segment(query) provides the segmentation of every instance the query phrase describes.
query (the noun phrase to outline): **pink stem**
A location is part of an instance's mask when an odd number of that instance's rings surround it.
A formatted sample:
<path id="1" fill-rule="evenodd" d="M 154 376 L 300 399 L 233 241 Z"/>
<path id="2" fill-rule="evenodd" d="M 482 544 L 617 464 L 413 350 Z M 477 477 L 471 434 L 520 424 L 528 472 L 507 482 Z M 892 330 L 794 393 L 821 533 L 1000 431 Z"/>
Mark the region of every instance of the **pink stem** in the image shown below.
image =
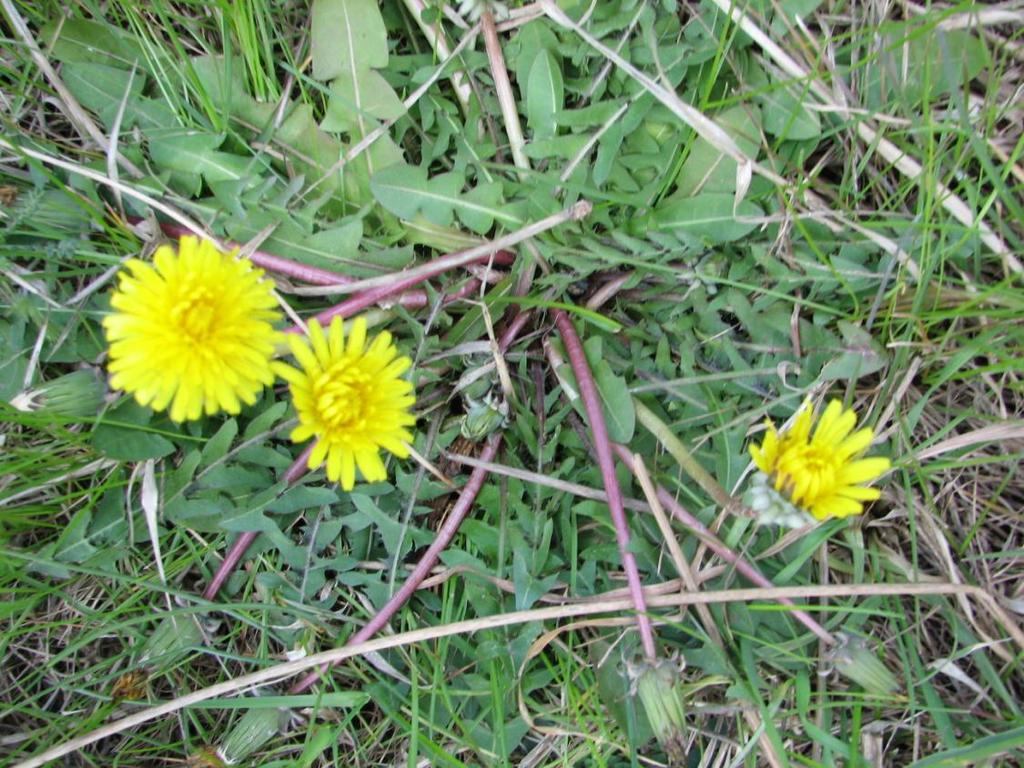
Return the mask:
<path id="1" fill-rule="evenodd" d="M 294 279 L 311 284 L 320 285 L 329 285 L 344 284 L 354 282 L 355 278 L 339 273 L 307 265 L 282 257 L 256 250 L 247 257 L 257 266 Z M 180 237 L 186 235 L 195 235 L 194 231 L 182 226 L 161 221 L 160 228 L 165 234 L 175 237 Z M 237 243 L 227 241 L 223 244 L 229 249 L 240 247 Z"/>
<path id="2" fill-rule="evenodd" d="M 695 533 L 708 548 L 757 586 L 765 588 L 774 588 L 775 584 L 757 570 L 755 566 L 733 551 L 699 520 L 686 511 L 670 493 L 661 485 L 656 485 L 656 492 L 659 502 L 681 523 Z M 791 614 L 822 640 L 830 645 L 836 642 L 835 637 L 803 610 L 795 607 L 794 602 L 787 598 L 780 598 L 779 602 L 793 609 Z M 632 456 L 627 448 L 619 444 L 613 444 L 613 448 L 621 461 L 632 471 L 633 467 Z"/>
<path id="3" fill-rule="evenodd" d="M 422 582 L 437 563 L 441 554 L 454 537 L 459 527 L 471 508 L 485 481 L 488 470 L 481 468 L 475 468 L 456 502 L 430 546 L 403 584 L 377 613 L 359 630 L 349 638 L 346 645 L 358 644 L 368 639 L 382 629 L 415 592 Z M 320 679 L 321 675 L 330 668 L 326 665 L 304 677 L 288 691 L 292 694 L 298 694 L 307 690 Z M 501 442 L 501 434 L 495 434 L 485 445 L 480 457 L 481 461 L 490 462 L 495 457 Z"/>
<path id="4" fill-rule="evenodd" d="M 508 326 L 498 339 L 498 347 L 504 353 L 517 337 L 532 315 L 530 310 L 525 310 L 519 312 L 512 320 Z"/>
<path id="5" fill-rule="evenodd" d="M 404 278 L 401 273 L 396 273 L 394 281 L 365 290 L 315 315 L 315 319 L 323 326 L 327 326 L 333 317 L 346 318 L 368 307 L 383 301 L 410 288 L 447 271 L 451 267 L 444 262 L 459 254 L 450 254 L 435 260 L 436 268 L 420 271 Z M 499 251 L 493 254 L 484 254 L 472 264 L 493 261 L 497 263 L 507 263 L 515 257 L 508 251 Z M 285 331 L 291 333 L 304 333 L 303 328 L 294 326 Z M 466 286 L 457 293 L 460 298 Z"/>
<path id="6" fill-rule="evenodd" d="M 594 440 L 594 446 L 608 499 L 608 504 L 631 597 L 637 613 L 636 619 L 645 655 L 649 661 L 655 661 L 657 654 L 651 623 L 646 611 L 646 605 L 639 572 L 634 555 L 630 550 L 630 535 L 619 485 L 615 471 L 611 445 L 598 393 L 581 342 L 565 310 L 555 309 L 552 314 L 569 358 L 589 421 Z"/>
<path id="7" fill-rule="evenodd" d="M 259 531 L 248 531 L 241 534 L 227 551 L 216 572 L 202 593 L 203 599 L 212 601 L 235 569 L 245 553 L 259 535 Z M 283 481 L 289 485 L 294 483 L 308 471 L 308 460 L 315 444 L 310 444 L 285 472 L 283 476 Z"/>

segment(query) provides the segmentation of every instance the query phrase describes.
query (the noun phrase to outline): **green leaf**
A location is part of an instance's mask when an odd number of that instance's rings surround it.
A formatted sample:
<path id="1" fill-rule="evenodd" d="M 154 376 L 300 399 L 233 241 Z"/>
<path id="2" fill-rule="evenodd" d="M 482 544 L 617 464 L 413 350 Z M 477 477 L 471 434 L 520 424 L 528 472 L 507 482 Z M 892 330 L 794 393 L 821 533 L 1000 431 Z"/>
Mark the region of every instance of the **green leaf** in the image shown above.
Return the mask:
<path id="1" fill-rule="evenodd" d="M 261 250 L 310 265 L 347 274 L 369 274 L 367 263 L 358 249 L 363 233 L 362 218 L 341 219 L 337 225 L 313 234 L 290 219 L 281 219 L 280 215 L 266 211 L 254 211 L 243 221 L 233 220 L 226 224 L 227 234 L 236 241 L 243 242 L 254 236 L 268 225 L 275 225 L 274 233 L 262 243 Z M 396 259 L 388 262 L 373 261 L 396 269 L 406 265 L 407 259 Z"/>
<path id="2" fill-rule="evenodd" d="M 1017 754 L 1024 748 L 1024 726 L 1018 726 L 1004 731 L 979 738 L 969 744 L 933 754 L 912 764 L 911 768 L 960 768 L 988 764 L 988 760 L 996 757 Z"/>
<path id="3" fill-rule="evenodd" d="M 522 221 L 495 202 L 493 192 L 462 194 L 463 176 L 457 172 L 441 174 L 428 179 L 426 169 L 399 163 L 374 173 L 370 183 L 372 193 L 385 209 L 403 219 L 412 219 L 420 212 L 430 223 L 448 227 L 452 222 L 455 211 L 473 229 L 494 219 L 509 226 L 518 226 Z"/>
<path id="4" fill-rule="evenodd" d="M 236 419 L 228 419 L 206 443 L 202 450 L 201 459 L 201 466 L 206 467 L 220 460 L 226 454 L 238 432 L 238 425 Z"/>
<path id="5" fill-rule="evenodd" d="M 709 244 L 718 244 L 739 239 L 755 228 L 755 223 L 738 221 L 736 217 L 759 217 L 762 213 L 761 208 L 749 201 L 742 201 L 733 215 L 734 195 L 725 193 L 703 193 L 694 197 L 670 200 L 658 207 L 653 214 L 652 223 L 657 229 L 671 231 L 679 235 L 695 238 Z"/>
<path id="6" fill-rule="evenodd" d="M 515 550 L 513 562 L 513 582 L 516 610 L 526 610 L 533 606 L 536 601 L 553 588 L 559 579 L 559 574 L 553 574 L 541 579 L 534 577 L 521 550 Z"/>
<path id="7" fill-rule="evenodd" d="M 100 116 L 107 128 L 111 125 L 122 101 L 127 97 L 129 102 L 136 100 L 140 97 L 145 81 L 144 75 L 137 73 L 133 76 L 130 71 L 90 61 L 66 63 L 62 70 L 62 76 L 67 87 L 83 106 Z M 124 127 L 131 127 L 133 123 L 126 108 Z"/>
<path id="8" fill-rule="evenodd" d="M 766 133 L 785 139 L 796 140 L 805 140 L 819 137 L 821 133 L 821 122 L 818 112 L 807 108 L 804 103 L 811 97 L 799 84 L 783 84 L 775 83 L 772 90 L 758 94 L 756 99 L 761 108 L 764 129 Z"/>
<path id="9" fill-rule="evenodd" d="M 819 378 L 825 380 L 853 380 L 879 371 L 887 364 L 887 357 L 882 347 L 870 334 L 854 324 L 841 320 L 837 322 L 844 340 L 843 353 L 833 359 L 823 367 Z"/>
<path id="10" fill-rule="evenodd" d="M 463 197 L 463 205 L 456 208 L 456 213 L 463 224 L 476 234 L 485 235 L 492 229 L 494 222 L 494 211 L 502 209 L 502 186 L 499 182 L 482 183 L 465 193 Z"/>
<path id="11" fill-rule="evenodd" d="M 270 405 L 261 413 L 252 419 L 246 427 L 243 436 L 243 440 L 249 440 L 261 433 L 270 430 L 277 421 L 282 417 L 288 406 L 287 401 L 280 401 Z"/>
<path id="12" fill-rule="evenodd" d="M 266 126 L 272 120 L 277 108 L 274 103 L 258 102 L 248 93 L 243 72 L 237 67 L 229 67 L 222 56 L 197 56 L 191 60 L 191 66 L 196 78 L 205 91 L 210 103 L 223 112 L 225 116 L 232 115 L 260 129 Z"/>
<path id="13" fill-rule="evenodd" d="M 609 436 L 613 441 L 625 444 L 631 440 L 634 434 L 636 417 L 634 405 L 625 379 L 615 374 L 608 363 L 602 359 L 592 368 L 596 384 L 605 413 Z"/>
<path id="14" fill-rule="evenodd" d="M 48 53 L 59 61 L 104 64 L 130 70 L 133 65 L 144 67 L 157 56 L 163 66 L 168 64 L 163 55 L 158 53 L 159 48 L 144 49 L 136 36 L 120 28 L 101 22 L 78 18 L 61 18 L 59 22 L 48 23 L 41 29 L 41 40 L 54 43 Z"/>
<path id="15" fill-rule="evenodd" d="M 562 74 L 560 66 L 550 52 L 544 49 L 531 65 L 526 86 L 526 111 L 528 124 L 533 131 L 535 138 L 544 138 L 554 136 L 557 131 L 556 115 L 564 106 L 564 90 Z"/>
<path id="16" fill-rule="evenodd" d="M 593 336 L 584 343 L 584 349 L 598 393 L 609 437 L 614 442 L 627 443 L 632 439 L 635 428 L 636 414 L 632 398 L 625 380 L 613 372 L 609 364 L 601 356 L 601 337 Z M 556 374 L 571 390 L 575 397 L 570 396 L 571 404 L 583 419 L 589 420 L 581 397 L 578 396 L 579 388 L 571 364 L 567 362 L 557 369 Z"/>
<path id="17" fill-rule="evenodd" d="M 127 401 L 109 412 L 95 429 L 92 438 L 94 447 L 102 452 L 109 458 L 121 461 L 139 461 L 164 457 L 173 452 L 176 446 L 168 440 L 147 427 L 153 413 L 133 401 Z"/>
<path id="18" fill-rule="evenodd" d="M 373 0 L 314 0 L 312 11 L 311 30 L 311 45 L 313 64 L 313 77 L 319 80 L 331 80 L 346 71 L 353 72 L 359 69 L 384 68 L 389 62 L 386 30 L 377 2 Z"/>
<path id="19" fill-rule="evenodd" d="M 251 160 L 232 154 L 215 151 L 224 141 L 224 136 L 194 131 L 188 131 L 151 137 L 149 143 L 150 154 L 154 164 L 167 170 L 201 174 L 208 182 L 239 181 L 248 177 Z"/>
<path id="20" fill-rule="evenodd" d="M 736 177 L 737 163 L 733 158 L 721 152 L 705 139 L 696 137 L 676 179 L 677 187 L 672 198 L 689 198 L 699 191 L 710 192 L 733 193 L 736 188 Z M 756 105 L 747 104 L 728 109 L 715 116 L 715 120 L 734 140 L 744 153 L 754 158 L 758 154 L 761 113 Z"/>
<path id="21" fill-rule="evenodd" d="M 376 120 L 395 120 L 406 112 L 405 107 L 397 94 L 380 74 L 370 69 L 360 68 L 354 72 L 344 71 L 331 82 L 328 104 L 324 118 L 320 125 L 321 129 L 327 131 L 350 132 L 357 127 L 360 138 L 376 126 Z"/>

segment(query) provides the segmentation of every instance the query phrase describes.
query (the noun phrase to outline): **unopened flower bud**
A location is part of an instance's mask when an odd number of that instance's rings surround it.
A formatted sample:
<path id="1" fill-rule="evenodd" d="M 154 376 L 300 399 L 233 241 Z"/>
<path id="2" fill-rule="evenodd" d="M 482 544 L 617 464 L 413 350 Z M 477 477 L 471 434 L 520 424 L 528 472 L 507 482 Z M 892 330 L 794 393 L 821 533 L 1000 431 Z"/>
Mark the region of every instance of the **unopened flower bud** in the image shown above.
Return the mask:
<path id="1" fill-rule="evenodd" d="M 287 710 L 274 707 L 257 707 L 248 710 L 233 726 L 216 750 L 216 755 L 228 766 L 235 765 L 252 754 L 281 731 L 287 720 Z M 274 693 L 269 689 L 266 693 Z"/>
<path id="2" fill-rule="evenodd" d="M 861 637 L 844 633 L 837 633 L 838 645 L 830 652 L 829 659 L 835 670 L 852 681 L 860 685 L 870 694 L 881 696 L 890 695 L 897 690 L 898 683 L 894 675 L 877 656 L 875 652 L 870 648 L 866 639 Z"/>
<path id="3" fill-rule="evenodd" d="M 682 691 L 679 684 L 683 667 L 682 659 L 663 659 L 653 663 L 643 662 L 629 668 L 633 691 L 638 697 L 658 742 L 669 758 L 669 765 L 684 765 L 686 760 L 685 727 L 685 712 Z"/>

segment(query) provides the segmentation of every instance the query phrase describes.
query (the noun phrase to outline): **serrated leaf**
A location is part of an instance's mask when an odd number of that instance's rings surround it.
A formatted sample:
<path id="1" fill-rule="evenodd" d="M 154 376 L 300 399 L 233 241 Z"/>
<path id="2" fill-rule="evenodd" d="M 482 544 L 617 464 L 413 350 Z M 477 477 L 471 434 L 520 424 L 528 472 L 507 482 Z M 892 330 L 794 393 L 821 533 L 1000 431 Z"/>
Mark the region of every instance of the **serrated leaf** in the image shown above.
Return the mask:
<path id="1" fill-rule="evenodd" d="M 271 405 L 265 410 L 249 422 L 245 429 L 243 436 L 243 440 L 249 440 L 261 433 L 269 430 L 282 417 L 288 406 L 287 401 L 279 401 Z"/>
<path id="2" fill-rule="evenodd" d="M 819 378 L 826 380 L 851 380 L 874 373 L 886 366 L 887 358 L 881 346 L 870 334 L 859 327 L 846 321 L 839 321 L 838 325 L 843 338 L 843 353 L 833 359 L 823 367 Z"/>
<path id="3" fill-rule="evenodd" d="M 497 182 L 480 184 L 463 195 L 466 204 L 457 208 L 456 213 L 463 224 L 476 234 L 483 235 L 487 234 L 493 226 L 494 220 L 493 211 L 501 209 L 502 199 L 502 185 Z"/>
<path id="4" fill-rule="evenodd" d="M 479 202 L 473 196 L 462 193 L 463 177 L 457 173 L 441 174 L 428 179 L 426 170 L 420 167 L 401 164 L 386 168 L 374 174 L 370 183 L 372 193 L 385 209 L 403 219 L 412 219 L 419 213 L 431 223 L 443 227 L 452 224 L 454 213 L 458 212 L 460 219 L 467 217 L 475 224 L 485 223 L 488 217 L 510 226 L 521 225 L 520 219 L 498 205 Z"/>
<path id="5" fill-rule="evenodd" d="M 386 29 L 377 2 L 373 0 L 314 0 L 312 9 L 311 32 L 311 48 L 313 63 L 313 77 L 319 80 L 331 80 L 345 71 L 355 71 L 360 68 L 382 68 L 388 64 L 388 51 Z"/>
<path id="6" fill-rule="evenodd" d="M 194 500 L 181 497 L 168 500 L 164 508 L 164 517 L 167 521 L 186 526 L 190 529 L 205 532 L 213 532 L 221 530 L 219 523 L 225 516 L 234 511 L 234 507 L 223 497 L 211 496 Z"/>
<path id="7" fill-rule="evenodd" d="M 189 131 L 150 137 L 149 148 L 152 161 L 159 167 L 174 171 L 201 174 L 208 182 L 241 181 L 249 175 L 249 170 L 252 160 L 216 150 L 223 143 L 224 137 L 195 131 Z"/>
<path id="8" fill-rule="evenodd" d="M 761 208 L 749 201 L 743 201 L 733 212 L 734 200 L 733 194 L 719 193 L 703 193 L 694 197 L 670 200 L 658 207 L 652 217 L 652 223 L 657 229 L 666 230 L 710 244 L 729 242 L 741 238 L 755 228 L 756 223 L 739 221 L 736 216 L 752 218 L 762 216 Z"/>
<path id="9" fill-rule="evenodd" d="M 528 124 L 532 130 L 535 138 L 547 138 L 555 135 L 557 131 L 556 115 L 564 106 L 564 89 L 561 68 L 550 52 L 544 49 L 531 65 L 526 86 L 526 111 Z"/>
<path id="10" fill-rule="evenodd" d="M 84 507 L 73 515 L 64 527 L 55 547 L 52 557 L 59 562 L 74 563 L 80 563 L 87 559 L 97 552 L 97 548 L 87 539 L 86 533 L 92 518 L 92 507 Z"/>

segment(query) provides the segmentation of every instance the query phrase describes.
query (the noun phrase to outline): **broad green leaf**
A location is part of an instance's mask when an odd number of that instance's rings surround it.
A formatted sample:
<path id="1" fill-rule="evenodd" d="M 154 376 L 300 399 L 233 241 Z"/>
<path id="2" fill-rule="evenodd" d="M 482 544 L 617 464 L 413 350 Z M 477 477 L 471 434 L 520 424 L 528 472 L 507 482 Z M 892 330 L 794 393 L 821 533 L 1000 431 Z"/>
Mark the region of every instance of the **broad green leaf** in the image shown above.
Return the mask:
<path id="1" fill-rule="evenodd" d="M 558 50 L 559 42 L 557 37 L 548 26 L 541 24 L 526 24 L 519 29 L 510 41 L 508 51 L 508 62 L 510 67 L 514 72 L 516 81 L 520 84 L 527 83 L 531 69 L 536 61 L 543 52 L 554 51 Z"/>
<path id="2" fill-rule="evenodd" d="M 303 103 L 296 106 L 278 129 L 277 138 L 284 143 L 298 151 L 294 164 L 300 172 L 307 173 L 315 180 L 319 180 L 341 157 L 343 148 L 339 141 L 318 128 L 311 105 Z M 320 187 L 324 193 L 333 192 L 340 183 L 340 176 L 332 173 Z M 364 204 L 359 188 L 353 185 L 345 188 L 356 204 Z"/>
<path id="3" fill-rule="evenodd" d="M 702 137 L 696 137 L 676 179 L 677 187 L 672 198 L 689 198 L 698 192 L 712 192 L 733 193 L 736 188 L 736 161 L 720 151 Z M 750 157 L 756 157 L 758 152 L 761 117 L 760 109 L 754 104 L 745 104 L 728 109 L 714 116 L 715 121 L 731 136 L 739 147 Z"/>
<path id="4" fill-rule="evenodd" d="M 105 547 L 115 548 L 114 545 L 128 543 L 128 522 L 125 515 L 123 495 L 116 491 L 107 491 L 95 507 L 85 507 L 75 514 L 64 530 L 52 554 L 53 559 L 65 563 L 83 563 Z"/>
<path id="5" fill-rule="evenodd" d="M 155 165 L 168 170 L 200 174 L 209 182 L 232 181 L 241 181 L 247 177 L 252 160 L 216 150 L 223 143 L 224 137 L 195 131 L 189 131 L 149 138 L 150 155 Z"/>
<path id="6" fill-rule="evenodd" d="M 94 447 L 112 459 L 122 461 L 139 461 L 167 456 L 175 450 L 175 445 L 162 436 L 139 427 L 123 426 L 112 423 L 103 423 L 96 428 L 92 438 Z"/>
<path id="7" fill-rule="evenodd" d="M 480 184 L 463 195 L 465 204 L 456 208 L 457 215 L 464 225 L 477 234 L 484 235 L 492 228 L 494 221 L 493 211 L 502 210 L 502 185 L 497 182 Z"/>
<path id="8" fill-rule="evenodd" d="M 734 199 L 732 194 L 722 193 L 703 193 L 694 197 L 670 200 L 656 209 L 652 218 L 652 224 L 658 229 L 671 231 L 679 235 L 695 238 L 710 244 L 729 242 L 741 238 L 755 228 L 756 223 L 739 221 L 736 217 L 759 217 L 762 213 L 759 207 L 750 201 L 742 201 L 733 214 Z"/>
<path id="9" fill-rule="evenodd" d="M 343 72 L 386 67 L 388 63 L 388 51 L 386 31 L 378 4 L 375 0 L 314 0 L 312 9 L 311 32 L 311 43 L 314 78 L 323 81 L 334 79 Z"/>
<path id="10" fill-rule="evenodd" d="M 205 91 L 210 103 L 228 115 L 232 115 L 260 129 L 269 124 L 273 118 L 277 108 L 276 104 L 257 101 L 248 93 L 243 73 L 236 67 L 228 68 L 223 56 L 197 56 L 191 60 L 192 70 Z"/>
<path id="11" fill-rule="evenodd" d="M 345 264 L 359 261 L 358 247 L 363 235 L 363 223 L 361 219 L 352 219 L 340 225 L 321 231 L 309 237 L 296 252 L 305 262 L 345 271 Z"/>
<path id="12" fill-rule="evenodd" d="M 63 67 L 62 74 L 65 84 L 78 101 L 85 107 L 100 116 L 106 126 L 110 127 L 122 101 L 126 98 L 131 102 L 139 98 L 145 82 L 145 76 L 140 73 L 133 75 L 130 71 L 94 62 L 84 61 L 80 62 L 70 62 Z M 124 127 L 131 127 L 132 122 L 123 123 Z M 125 121 L 129 117 L 126 110 Z"/>
<path id="13" fill-rule="evenodd" d="M 524 151 L 528 158 L 535 160 L 543 160 L 553 158 L 569 160 L 575 157 L 583 148 L 589 140 L 589 136 L 584 134 L 572 134 L 538 139 L 529 142 L 524 146 Z"/>
<path id="14" fill-rule="evenodd" d="M 594 103 L 578 109 L 560 109 L 554 117 L 559 126 L 570 128 L 578 128 L 599 127 L 609 120 L 621 106 L 621 100 L 605 101 Z"/>
<path id="15" fill-rule="evenodd" d="M 42 29 L 40 42 L 52 46 L 47 52 L 56 59 L 63 62 L 101 63 L 129 70 L 135 65 L 146 70 L 152 58 L 161 56 L 156 48 L 145 50 L 136 36 L 120 28 L 101 22 L 78 18 L 63 18 L 58 22 L 47 23 Z M 163 61 L 164 66 L 169 62 Z"/>
<path id="16" fill-rule="evenodd" d="M 557 133 L 556 115 L 564 106 L 564 90 L 562 74 L 560 66 L 550 52 L 544 49 L 531 65 L 526 87 L 526 108 L 527 120 L 535 138 L 544 138 L 553 136 Z"/>
<path id="17" fill-rule="evenodd" d="M 379 267 L 399 269 L 407 265 L 411 257 L 400 252 L 388 251 L 385 257 L 374 251 L 360 253 L 359 248 L 363 232 L 363 221 L 356 217 L 340 220 L 330 228 L 311 234 L 309 229 L 298 225 L 291 218 L 279 222 L 277 216 L 265 212 L 251 211 L 244 221 L 232 220 L 226 224 L 227 233 L 234 240 L 244 242 L 255 235 L 267 226 L 276 224 L 273 234 L 261 244 L 261 250 L 310 265 L 354 276 L 368 276 L 379 273 Z"/>
<path id="18" fill-rule="evenodd" d="M 812 97 L 800 83 L 790 84 L 773 83 L 770 90 L 758 94 L 756 99 L 761 108 L 765 133 L 784 139 L 803 140 L 817 138 L 821 133 L 821 123 L 818 111 L 807 108 L 806 103 Z"/>
<path id="19" fill-rule="evenodd" d="M 613 165 L 617 159 L 624 135 L 624 130 L 621 122 L 616 122 L 607 130 L 598 142 L 598 149 L 593 168 L 593 178 L 595 185 L 603 186 L 612 173 Z"/>
<path id="20" fill-rule="evenodd" d="M 356 127 L 361 137 L 377 126 L 377 120 L 390 120 L 398 118 L 405 113 L 405 106 L 391 87 L 381 75 L 373 70 L 361 68 L 354 72 L 345 71 L 332 81 L 326 114 L 320 126 L 324 131 L 351 132 Z"/>
<path id="21" fill-rule="evenodd" d="M 370 184 L 372 194 L 387 210 L 403 219 L 410 219 L 421 212 L 428 221 L 441 226 L 449 226 L 453 220 L 453 206 L 461 193 L 462 179 L 451 173 L 438 175 L 428 180 L 426 168 L 402 164 L 379 171 L 372 176 Z"/>
<path id="22" fill-rule="evenodd" d="M 873 108 L 887 107 L 894 92 L 911 106 L 961 89 L 962 84 L 974 79 L 991 64 L 991 57 L 984 41 L 969 29 L 941 30 L 932 26 L 922 29 L 917 22 L 908 22 L 881 36 L 876 56 L 869 60 L 863 76 L 867 105 Z"/>

